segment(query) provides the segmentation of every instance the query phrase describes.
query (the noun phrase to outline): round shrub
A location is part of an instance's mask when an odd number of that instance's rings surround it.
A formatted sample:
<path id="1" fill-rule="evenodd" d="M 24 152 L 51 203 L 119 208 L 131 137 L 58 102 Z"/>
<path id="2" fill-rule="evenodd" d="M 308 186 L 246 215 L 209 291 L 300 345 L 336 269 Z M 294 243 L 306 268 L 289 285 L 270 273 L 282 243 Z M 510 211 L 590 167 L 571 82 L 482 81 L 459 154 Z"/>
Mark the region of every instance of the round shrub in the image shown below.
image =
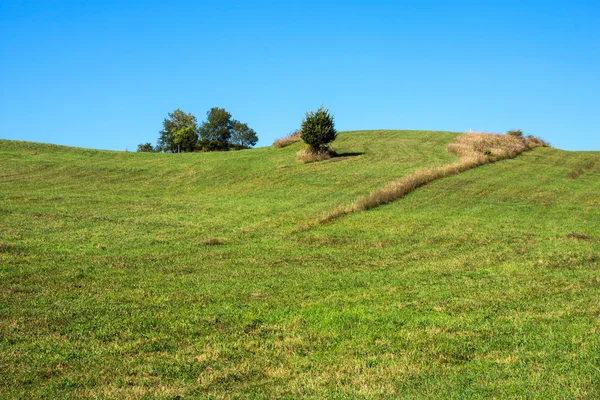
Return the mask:
<path id="1" fill-rule="evenodd" d="M 337 133 L 334 126 L 333 118 L 327 109 L 324 109 L 322 105 L 316 112 L 311 111 L 307 112 L 301 126 L 300 135 L 303 141 L 310 146 L 310 148 L 314 153 L 322 152 L 327 145 L 336 139 Z"/>

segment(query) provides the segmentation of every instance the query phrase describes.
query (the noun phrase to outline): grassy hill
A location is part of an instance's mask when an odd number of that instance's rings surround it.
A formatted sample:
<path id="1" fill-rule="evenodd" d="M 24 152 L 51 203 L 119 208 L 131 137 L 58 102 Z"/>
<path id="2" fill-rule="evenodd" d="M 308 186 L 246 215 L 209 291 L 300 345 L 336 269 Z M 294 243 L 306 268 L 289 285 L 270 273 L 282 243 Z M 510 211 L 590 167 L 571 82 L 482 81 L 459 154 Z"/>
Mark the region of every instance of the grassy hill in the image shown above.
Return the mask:
<path id="1" fill-rule="evenodd" d="M 600 152 L 569 152 L 545 148 L 438 180 L 391 204 L 345 216 L 333 222 L 299 232 L 300 225 L 411 172 L 456 161 L 444 148 L 457 133 L 413 131 L 359 131 L 342 133 L 334 145 L 340 157 L 309 165 L 294 160 L 300 144 L 280 149 L 266 148 L 230 153 L 158 154 L 108 152 L 0 140 L 0 383 L 0 398 L 78 397 L 83 398 L 420 398 L 487 397 L 592 398 L 600 395 Z"/>

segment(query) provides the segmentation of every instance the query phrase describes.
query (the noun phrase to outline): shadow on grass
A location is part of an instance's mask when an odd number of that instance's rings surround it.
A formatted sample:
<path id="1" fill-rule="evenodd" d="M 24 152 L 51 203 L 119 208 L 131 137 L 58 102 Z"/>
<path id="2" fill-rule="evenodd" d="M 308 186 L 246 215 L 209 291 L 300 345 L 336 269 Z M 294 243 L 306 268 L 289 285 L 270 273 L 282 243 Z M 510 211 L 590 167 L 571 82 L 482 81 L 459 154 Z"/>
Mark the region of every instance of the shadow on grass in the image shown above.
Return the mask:
<path id="1" fill-rule="evenodd" d="M 350 157 L 359 156 L 364 154 L 364 152 L 347 152 L 345 153 L 337 153 L 334 157 L 334 158 L 341 157 Z"/>
<path id="2" fill-rule="evenodd" d="M 338 153 L 332 157 L 329 161 L 330 162 L 336 162 L 345 160 L 354 157 L 359 156 L 365 154 L 362 152 L 347 152 L 345 153 Z"/>

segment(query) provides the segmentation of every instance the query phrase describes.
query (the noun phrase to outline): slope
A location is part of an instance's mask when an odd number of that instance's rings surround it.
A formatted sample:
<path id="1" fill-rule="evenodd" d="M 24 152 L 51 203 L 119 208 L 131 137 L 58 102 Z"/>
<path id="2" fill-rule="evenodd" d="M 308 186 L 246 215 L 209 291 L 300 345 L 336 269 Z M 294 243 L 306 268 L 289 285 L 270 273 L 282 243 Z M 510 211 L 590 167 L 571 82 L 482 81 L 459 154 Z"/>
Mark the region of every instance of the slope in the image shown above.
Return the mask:
<path id="1" fill-rule="evenodd" d="M 293 229 L 307 218 L 365 194 L 384 183 L 423 167 L 440 165 L 454 160 L 443 148 L 456 134 L 428 132 L 344 132 L 334 147 L 347 158 L 326 163 L 305 165 L 294 162 L 296 148 L 251 150 L 237 153 L 167 155 L 102 152 L 0 141 L 0 261 L 1 265 L 0 358 L 3 397 L 78 397 L 267 397 L 364 398 L 399 397 L 524 396 L 593 397 L 599 395 L 598 295 L 600 154 L 537 149 L 516 159 L 478 168 L 435 182 L 394 203 L 352 215 L 304 233 Z"/>

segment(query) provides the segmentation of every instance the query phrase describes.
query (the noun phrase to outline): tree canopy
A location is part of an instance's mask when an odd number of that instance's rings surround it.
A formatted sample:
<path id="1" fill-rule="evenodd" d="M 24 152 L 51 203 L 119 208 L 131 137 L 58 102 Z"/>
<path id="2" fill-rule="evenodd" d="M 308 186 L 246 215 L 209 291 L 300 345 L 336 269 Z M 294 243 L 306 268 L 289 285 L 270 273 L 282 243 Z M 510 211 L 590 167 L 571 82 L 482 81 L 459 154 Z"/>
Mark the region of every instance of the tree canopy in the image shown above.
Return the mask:
<path id="1" fill-rule="evenodd" d="M 196 118 L 193 114 L 177 109 L 168 115 L 163 122 L 163 129 L 159 131 L 158 145 L 154 148 L 148 143 L 138 145 L 138 151 L 148 151 L 171 152 L 175 153 L 197 151 L 215 151 L 247 149 L 255 145 L 259 141 L 256 132 L 245 123 L 232 119 L 232 115 L 223 108 L 213 107 L 207 113 L 207 118 L 199 127 Z"/>
<path id="2" fill-rule="evenodd" d="M 165 118 L 163 122 L 163 128 L 160 132 L 157 148 L 159 151 L 172 152 L 194 151 L 198 140 L 197 125 L 197 119 L 192 113 L 186 113 L 180 109 L 176 109 Z"/>
<path id="3" fill-rule="evenodd" d="M 232 125 L 231 114 L 222 108 L 214 107 L 207 112 L 207 121 L 203 122 L 199 130 L 199 133 L 201 140 L 208 141 L 214 141 L 222 143 L 227 143 L 232 135 Z"/>
<path id="4" fill-rule="evenodd" d="M 139 144 L 137 150 L 137 152 L 154 152 L 155 150 L 152 145 L 151 143 L 147 142 L 148 143 Z"/>
<path id="5" fill-rule="evenodd" d="M 232 128 L 233 134 L 232 132 L 231 143 L 234 145 L 239 146 L 243 148 L 252 147 L 257 143 L 258 139 L 256 132 L 252 129 L 248 127 L 247 123 L 242 123 L 238 121 L 233 121 Z"/>
<path id="6" fill-rule="evenodd" d="M 320 152 L 327 147 L 328 144 L 335 140 L 337 136 L 337 132 L 334 126 L 334 119 L 327 109 L 322 106 L 315 112 L 311 111 L 307 112 L 301 126 L 301 137 L 306 144 L 308 144 L 313 152 Z"/>

